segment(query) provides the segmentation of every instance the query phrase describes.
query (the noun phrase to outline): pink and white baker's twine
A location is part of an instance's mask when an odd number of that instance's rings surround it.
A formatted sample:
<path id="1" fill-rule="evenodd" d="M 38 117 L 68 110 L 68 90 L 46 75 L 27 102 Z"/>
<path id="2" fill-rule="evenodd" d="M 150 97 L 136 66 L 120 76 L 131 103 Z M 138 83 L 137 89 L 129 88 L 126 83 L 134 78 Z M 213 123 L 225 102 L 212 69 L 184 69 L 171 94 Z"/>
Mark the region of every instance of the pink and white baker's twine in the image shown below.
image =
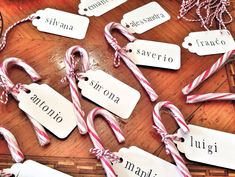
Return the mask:
<path id="1" fill-rule="evenodd" d="M 216 61 L 212 66 L 197 77 L 194 81 L 183 88 L 182 91 L 184 95 L 187 95 L 191 92 L 198 86 L 207 79 L 220 69 L 222 67 L 229 62 L 233 60 L 232 57 L 235 57 L 235 50 L 234 50 L 227 52 Z M 209 93 L 207 94 L 197 95 L 193 95 L 187 96 L 187 103 L 193 103 L 205 101 L 214 100 L 235 100 L 235 94 L 229 93 Z"/>
<path id="2" fill-rule="evenodd" d="M 160 112 L 161 109 L 165 109 L 169 110 L 172 116 L 183 131 L 185 133 L 189 132 L 189 128 L 186 123 L 182 114 L 177 107 L 172 104 L 171 102 L 167 101 L 164 101 L 157 103 L 154 108 L 153 115 L 153 120 L 155 125 L 154 127 L 161 136 L 166 148 L 166 152 L 172 156 L 179 170 L 184 177 L 191 177 L 191 175 L 187 167 L 186 166 L 184 161 L 174 143 L 173 140 L 178 140 L 181 138 L 176 135 L 169 135 L 167 132 L 165 127 L 162 122 Z"/>
<path id="3" fill-rule="evenodd" d="M 87 119 L 88 132 L 92 142 L 93 142 L 94 148 L 89 151 L 93 154 L 96 154 L 97 158 L 101 160 L 102 165 L 106 173 L 107 177 L 115 177 L 117 176 L 110 163 L 110 161 L 113 162 L 119 161 L 119 158 L 117 157 L 108 150 L 105 150 L 103 144 L 102 146 L 101 140 L 98 135 L 94 127 L 94 120 L 96 116 L 100 115 L 104 117 L 110 126 L 114 133 L 119 143 L 121 143 L 125 141 L 125 139 L 121 129 L 120 128 L 114 117 L 111 113 L 106 110 L 102 108 L 95 108 L 88 114 Z"/>
<path id="4" fill-rule="evenodd" d="M 183 18 L 188 21 L 193 22 L 201 22 L 201 26 L 203 26 L 207 31 L 211 27 L 212 27 L 214 22 L 218 23 L 218 28 L 221 29 L 223 28 L 226 29 L 226 25 L 232 22 L 233 18 L 231 14 L 228 12 L 227 8 L 230 4 L 230 0 L 183 0 L 181 6 L 180 13 L 178 17 L 179 18 Z M 198 18 L 192 19 L 187 18 L 186 15 L 191 9 L 196 9 L 196 14 Z M 228 16 L 227 21 L 225 21 L 225 16 Z"/>
<path id="5" fill-rule="evenodd" d="M 79 99 L 80 95 L 80 91 L 79 93 L 78 88 L 76 81 L 77 80 L 81 77 L 82 77 L 82 74 L 90 69 L 90 64 L 88 54 L 85 49 L 77 45 L 72 47 L 67 50 L 66 55 L 64 60 L 66 68 L 66 77 L 69 82 L 71 95 L 73 103 L 74 111 L 76 118 L 77 125 L 79 130 L 81 134 L 86 134 L 87 132 L 87 128 L 86 124 L 84 120 L 84 113 L 81 107 L 81 104 Z M 75 73 L 75 69 L 78 62 L 78 61 L 75 60 L 75 53 L 79 53 L 81 58 L 82 66 L 82 71 L 79 73 Z"/>
<path id="6" fill-rule="evenodd" d="M 0 128 L 0 135 L 2 135 L 6 141 L 8 145 L 8 147 L 12 156 L 13 160 L 18 163 L 23 161 L 24 160 L 24 156 L 19 147 L 16 139 L 12 133 L 8 130 L 4 128 L 1 125 Z"/>
<path id="7" fill-rule="evenodd" d="M 7 43 L 7 38 L 8 34 L 12 29 L 20 24 L 25 23 L 23 22 L 31 21 L 37 17 L 33 15 L 31 15 L 23 19 L 18 21 L 12 25 L 7 28 L 5 32 L 4 32 L 2 36 L 2 40 L 0 44 L 0 51 L 2 51 L 5 47 Z"/>
<path id="8" fill-rule="evenodd" d="M 11 94 L 18 102 L 17 95 L 19 94 L 19 90 L 22 89 L 24 89 L 22 84 L 13 84 L 13 83 L 8 76 L 8 69 L 11 64 L 11 66 L 14 65 L 19 66 L 25 70 L 29 75 L 34 82 L 39 80 L 40 78 L 39 74 L 30 66 L 28 64 L 17 58 L 12 57 L 12 58 L 5 59 L 2 64 L 0 70 L 0 87 L 4 88 L 3 89 L 2 97 L 0 98 L 1 102 L 6 104 L 8 99 L 8 94 Z M 41 146 L 47 145 L 50 142 L 49 137 L 46 132 L 42 125 L 40 124 L 30 116 L 31 115 L 26 114 L 33 125 L 33 127 L 38 139 Z"/>
<path id="9" fill-rule="evenodd" d="M 136 40 L 136 38 L 130 33 L 129 33 L 125 27 L 118 23 L 111 22 L 105 26 L 105 37 L 108 42 L 113 48 L 115 51 L 115 55 L 114 66 L 117 67 L 120 65 L 120 58 L 123 59 L 123 60 L 130 70 L 131 70 L 142 86 L 146 91 L 148 94 L 152 102 L 153 101 L 157 101 L 155 100 L 159 97 L 151 87 L 149 82 L 148 81 L 143 75 L 136 65 L 127 55 L 125 49 L 120 47 L 118 44 L 117 40 L 111 35 L 111 31 L 115 29 L 119 30 L 128 40 L 132 42 Z"/>

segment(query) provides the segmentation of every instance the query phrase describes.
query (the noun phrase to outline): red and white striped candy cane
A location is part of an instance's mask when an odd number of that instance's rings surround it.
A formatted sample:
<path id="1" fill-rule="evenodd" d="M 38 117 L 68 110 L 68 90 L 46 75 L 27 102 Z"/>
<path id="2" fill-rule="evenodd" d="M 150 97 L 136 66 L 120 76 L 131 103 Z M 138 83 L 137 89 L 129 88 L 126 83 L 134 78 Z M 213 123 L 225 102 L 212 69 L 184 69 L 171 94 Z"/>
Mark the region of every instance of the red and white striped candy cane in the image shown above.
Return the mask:
<path id="1" fill-rule="evenodd" d="M 19 84 L 13 84 L 13 83 L 8 76 L 8 69 L 10 65 L 16 65 L 22 67 L 29 75 L 34 82 L 39 80 L 40 78 L 39 74 L 30 66 L 26 63 L 22 61 L 23 60 L 17 58 L 11 57 L 12 58 L 5 59 L 2 64 L 1 66 L 0 75 L 2 79 L 2 83 L 3 83 L 5 91 L 4 93 L 6 94 L 5 96 L 8 100 L 8 96 L 9 92 L 18 102 L 17 96 L 21 87 Z M 45 146 L 46 145 L 50 142 L 49 137 L 46 132 L 42 125 L 40 124 L 30 116 L 31 115 L 26 114 L 29 119 L 33 125 L 33 127 L 37 136 L 38 139 L 41 146 Z M 1 87 L 2 85 L 0 83 L 0 85 Z"/>
<path id="2" fill-rule="evenodd" d="M 8 145 L 8 147 L 12 156 L 13 160 L 18 163 L 23 161 L 24 160 L 24 156 L 19 147 L 16 139 L 12 133 L 8 130 L 4 128 L 1 125 L 0 128 L 0 135 L 2 135 L 6 141 Z"/>
<path id="3" fill-rule="evenodd" d="M 208 69 L 201 74 L 191 83 L 186 86 L 182 89 L 183 94 L 186 95 L 193 91 L 194 89 L 211 76 L 216 72 L 222 67 L 229 62 L 233 60 L 231 58 L 235 56 L 235 48 L 234 50 L 227 52 L 222 56 Z M 210 100 L 235 100 L 235 94 L 225 93 L 220 93 L 222 94 L 216 93 L 209 93 L 211 94 L 197 95 L 192 95 L 187 97 L 187 102 L 190 103 L 205 101 Z"/>
<path id="4" fill-rule="evenodd" d="M 177 123 L 183 131 L 185 133 L 189 132 L 189 128 L 186 123 L 182 114 L 177 107 L 172 104 L 171 102 L 167 101 L 161 101 L 155 105 L 153 113 L 153 120 L 155 125 L 154 127 L 161 136 L 166 148 L 166 152 L 172 156 L 179 170 L 184 177 L 191 177 L 191 175 L 187 167 L 186 166 L 184 161 L 174 143 L 173 140 L 179 140 L 179 138 L 181 138 L 176 135 L 169 135 L 166 130 L 166 129 L 161 120 L 160 111 L 161 109 L 165 109 L 169 110 L 172 115 L 176 121 Z"/>
<path id="5" fill-rule="evenodd" d="M 235 94 L 231 93 L 209 93 L 205 94 L 191 95 L 187 96 L 186 103 L 194 103 L 206 101 L 224 100 L 235 100 Z"/>
<path id="6" fill-rule="evenodd" d="M 93 151 L 97 151 L 97 156 L 101 161 L 103 167 L 106 173 L 107 177 L 116 177 L 116 175 L 110 163 L 110 158 L 107 157 L 110 156 L 110 153 L 108 154 L 106 153 L 110 151 L 105 150 L 103 144 L 102 146 L 101 140 L 98 135 L 94 127 L 94 120 L 97 115 L 100 115 L 104 117 L 109 124 L 115 135 L 119 143 L 124 142 L 125 140 L 123 133 L 119 126 L 114 117 L 111 113 L 106 110 L 102 108 L 95 108 L 88 114 L 87 119 L 88 132 L 92 142 L 93 142 L 95 149 L 91 150 L 91 152 Z M 113 153 L 111 156 L 114 156 Z M 111 157 L 112 160 L 113 157 Z"/>
<path id="7" fill-rule="evenodd" d="M 66 68 L 66 76 L 69 82 L 71 95 L 73 103 L 74 111 L 76 118 L 77 125 L 80 133 L 82 134 L 86 134 L 87 132 L 87 128 L 86 124 L 84 120 L 84 113 L 81 107 L 81 104 L 79 99 L 80 95 L 80 91 L 79 93 L 78 88 L 76 81 L 80 75 L 75 73 L 75 69 L 77 64 L 77 61 L 75 61 L 75 56 L 74 58 L 75 53 L 79 53 L 81 57 L 81 60 L 83 65 L 82 72 L 85 72 L 89 70 L 90 68 L 90 64 L 88 55 L 87 51 L 83 48 L 77 45 L 69 48 L 66 53 L 65 59 L 64 60 Z"/>
<path id="8" fill-rule="evenodd" d="M 146 91 L 149 96 L 151 101 L 156 101 L 158 97 L 158 96 L 155 92 L 151 87 L 149 82 L 148 81 L 143 75 L 136 65 L 127 55 L 125 50 L 119 46 L 117 40 L 111 35 L 111 31 L 115 29 L 118 29 L 128 40 L 132 42 L 136 40 L 136 38 L 130 33 L 129 33 L 125 27 L 118 23 L 111 22 L 105 26 L 105 34 L 104 32 L 105 37 L 108 42 L 113 48 L 116 51 L 115 54 L 114 66 L 117 67 L 120 65 L 120 58 L 122 58 L 125 63 L 128 67 L 133 73 L 134 75 L 138 80 L 142 86 Z"/>

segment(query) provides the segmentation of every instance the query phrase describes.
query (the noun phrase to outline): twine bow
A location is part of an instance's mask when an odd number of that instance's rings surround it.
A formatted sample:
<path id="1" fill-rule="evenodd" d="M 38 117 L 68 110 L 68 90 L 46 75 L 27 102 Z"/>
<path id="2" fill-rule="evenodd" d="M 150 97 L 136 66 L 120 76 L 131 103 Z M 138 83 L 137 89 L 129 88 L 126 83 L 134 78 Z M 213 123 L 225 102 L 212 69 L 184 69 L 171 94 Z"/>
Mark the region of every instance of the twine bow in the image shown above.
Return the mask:
<path id="1" fill-rule="evenodd" d="M 107 158 L 108 159 L 113 163 L 119 163 L 121 162 L 120 157 L 119 157 L 113 153 L 108 149 L 92 148 L 90 149 L 90 153 L 96 156 L 98 160 L 102 158 L 103 157 Z"/>
<path id="2" fill-rule="evenodd" d="M 8 96 L 10 93 L 14 93 L 15 94 L 19 93 L 19 91 L 20 89 L 25 90 L 26 90 L 22 84 L 20 83 L 16 84 L 12 87 L 9 86 L 7 80 L 4 76 L 0 75 L 0 88 L 1 86 L 3 90 L 0 97 L 0 102 L 4 104 L 7 104 L 8 100 Z"/>

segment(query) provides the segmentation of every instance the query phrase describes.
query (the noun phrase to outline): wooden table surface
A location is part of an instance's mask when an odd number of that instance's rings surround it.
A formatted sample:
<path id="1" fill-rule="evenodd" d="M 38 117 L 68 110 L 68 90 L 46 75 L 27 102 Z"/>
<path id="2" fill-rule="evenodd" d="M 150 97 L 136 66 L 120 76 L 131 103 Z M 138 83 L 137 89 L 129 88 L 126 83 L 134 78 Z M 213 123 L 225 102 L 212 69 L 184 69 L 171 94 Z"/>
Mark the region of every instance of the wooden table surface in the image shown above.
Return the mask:
<path id="1" fill-rule="evenodd" d="M 100 17 L 90 17 L 90 25 L 85 39 L 81 40 L 77 40 L 39 32 L 30 22 L 22 25 L 14 29 L 9 35 L 7 46 L 0 54 L 0 61 L 12 56 L 21 58 L 36 69 L 43 78 L 39 83 L 44 83 L 48 84 L 70 100 L 71 100 L 68 84 L 61 84 L 60 81 L 65 75 L 65 66 L 63 61 L 66 50 L 73 45 L 80 45 L 86 49 L 95 67 L 105 71 L 141 92 L 141 98 L 130 118 L 128 121 L 119 121 L 126 138 L 125 143 L 119 145 L 107 124 L 104 120 L 100 118 L 96 119 L 95 124 L 104 145 L 104 146 L 115 152 L 122 147 L 137 146 L 159 157 L 172 162 L 171 156 L 166 155 L 160 136 L 156 134 L 153 128 L 152 114 L 153 108 L 156 103 L 151 103 L 146 93 L 123 62 L 117 70 L 113 66 L 114 51 L 107 43 L 103 36 L 105 25 L 111 21 L 120 22 L 123 14 L 138 7 L 150 2 L 149 0 L 130 0 L 125 3 Z M 21 148 L 27 159 L 33 159 L 75 176 L 83 177 L 87 176 L 92 177 L 105 176 L 100 163 L 87 151 L 93 146 L 88 135 L 81 136 L 76 128 L 66 140 L 59 140 L 49 133 L 51 144 L 45 147 L 41 147 L 38 143 L 32 128 L 31 124 L 25 115 L 17 106 L 17 102 L 10 96 L 7 105 L 0 104 L 0 124 L 13 132 L 17 139 Z M 182 112 L 185 117 L 187 123 L 189 123 L 231 133 L 235 133 L 234 104 L 229 101 L 210 102 L 195 104 L 186 104 L 181 89 L 203 71 L 212 65 L 221 55 L 216 55 L 201 57 L 191 53 L 182 48 L 182 65 L 180 70 L 175 71 L 157 68 L 143 67 L 139 67 L 151 84 L 154 89 L 159 95 L 158 101 L 168 100 L 173 102 Z M 140 35 L 134 34 L 139 39 L 143 39 L 177 44 L 181 46 L 184 38 L 190 32 L 203 30 L 198 23 L 189 23 L 183 20 L 177 20 L 178 10 L 179 12 L 180 1 L 170 0 L 159 0 L 157 1 L 171 16 L 171 20 L 156 27 Z M 75 0 L 46 0 L 48 1 L 36 0 L 32 1 L 26 0 L 1 0 L 0 7 L 4 22 L 4 29 L 15 22 L 33 13 L 38 10 L 48 7 L 70 12 L 77 14 L 79 1 Z M 192 93 L 223 92 L 230 92 L 229 81 L 226 71 L 229 72 L 224 66 L 219 72 Z M 202 164 L 195 163 L 185 160 L 193 176 L 197 177 L 208 176 L 234 176 L 235 172 L 233 171 Z M 0 169 L 11 165 L 12 161 L 5 141 L 0 139 Z M 30 79 L 21 69 L 15 68 L 10 71 L 10 77 L 16 82 L 31 83 Z M 173 119 L 168 114 L 163 114 L 165 124 L 169 132 L 172 133 L 176 131 L 178 127 Z M 83 98 L 81 102 L 86 114 L 97 105 Z M 123 47 L 128 42 L 121 35 L 116 33 L 115 35 Z M 235 17 L 235 2 L 231 1 L 230 9 Z M 234 23 L 228 27 L 233 35 L 235 31 Z"/>

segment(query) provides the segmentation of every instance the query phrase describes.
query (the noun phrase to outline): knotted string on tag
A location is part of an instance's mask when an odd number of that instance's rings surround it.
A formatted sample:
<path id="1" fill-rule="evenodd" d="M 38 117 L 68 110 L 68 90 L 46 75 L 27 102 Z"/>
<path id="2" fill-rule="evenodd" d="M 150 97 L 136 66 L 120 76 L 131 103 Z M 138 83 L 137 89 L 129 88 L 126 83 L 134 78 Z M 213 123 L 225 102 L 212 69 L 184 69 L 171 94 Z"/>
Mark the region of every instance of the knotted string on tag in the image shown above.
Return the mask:
<path id="1" fill-rule="evenodd" d="M 64 61 L 66 68 L 66 78 L 68 81 L 70 86 L 70 90 L 73 103 L 74 111 L 76 118 L 77 125 L 80 133 L 82 134 L 86 134 L 87 132 L 87 128 L 86 124 L 84 120 L 84 112 L 81 107 L 81 104 L 79 99 L 80 95 L 80 91 L 79 93 L 78 88 L 76 81 L 78 81 L 84 77 L 83 74 L 84 73 L 89 70 L 90 70 L 90 63 L 87 51 L 83 48 L 77 45 L 72 47 L 67 50 Z M 79 60 L 75 60 L 75 54 L 78 53 L 79 53 L 81 58 L 82 66 L 82 71 L 80 72 L 76 72 L 76 67 Z M 61 80 L 64 81 L 65 79 Z"/>
<path id="2" fill-rule="evenodd" d="M 16 139 L 12 133 L 8 130 L 1 126 L 0 127 L 0 135 L 2 135 L 6 141 L 12 157 L 14 161 L 18 163 L 23 161 L 24 160 L 24 156 L 20 149 Z M 4 172 L 0 170 L 0 174 Z"/>
<path id="3" fill-rule="evenodd" d="M 125 48 L 121 48 L 118 44 L 117 40 L 111 35 L 111 31 L 115 29 L 117 29 L 122 34 L 130 41 L 132 42 L 136 40 L 136 38 L 130 33 L 129 33 L 125 27 L 118 23 L 116 23 L 112 22 L 105 26 L 105 32 L 104 34 L 107 41 L 112 47 L 115 51 L 115 53 L 114 66 L 117 67 L 120 65 L 120 59 L 124 59 L 123 60 L 128 67 L 133 73 L 134 75 L 138 80 L 144 89 L 145 89 L 151 100 L 152 101 L 157 101 L 155 100 L 159 97 L 151 87 L 149 82 L 148 81 L 143 75 L 134 62 L 127 56 Z"/>
<path id="4" fill-rule="evenodd" d="M 160 110 L 164 108 L 169 110 L 176 121 L 177 123 L 183 131 L 185 133 L 189 132 L 189 128 L 185 121 L 183 116 L 177 107 L 174 106 L 171 102 L 167 101 L 163 101 L 158 103 L 157 103 L 154 108 L 153 115 L 153 120 L 155 125 L 154 127 L 161 136 L 162 137 L 162 141 L 164 142 L 167 154 L 171 154 L 179 170 L 184 177 L 191 177 L 191 175 L 187 167 L 186 167 L 185 163 L 178 150 L 173 141 L 179 141 L 182 139 L 177 134 L 169 135 L 166 130 L 166 129 L 161 120 L 160 111 Z"/>
<path id="5" fill-rule="evenodd" d="M 7 43 L 7 37 L 9 32 L 15 27 L 23 23 L 30 21 L 33 21 L 31 20 L 38 18 L 34 15 L 31 15 L 23 19 L 18 21 L 12 25 L 8 27 L 4 33 L 2 35 L 2 39 L 0 45 L 0 51 L 2 51 L 5 47 Z"/>
<path id="6" fill-rule="evenodd" d="M 192 82 L 183 88 L 182 91 L 184 95 L 188 95 L 191 92 L 198 86 L 207 79 L 215 73 L 226 64 L 234 60 L 235 60 L 235 48 L 234 50 L 227 52 L 222 56 L 208 69 L 201 74 Z M 186 102 L 189 103 L 193 103 L 206 101 L 219 100 L 235 100 L 235 94 L 231 93 L 209 93 L 207 94 L 203 94 L 191 95 L 187 96 L 187 98 Z"/>
<path id="7" fill-rule="evenodd" d="M 208 29 L 213 26 L 214 22 L 215 22 L 219 29 L 226 29 L 226 25 L 232 22 L 233 18 L 231 14 L 228 12 L 227 8 L 230 4 L 230 0 L 183 0 L 181 6 L 180 13 L 178 17 L 178 18 L 182 18 L 188 21 L 193 22 L 201 22 L 201 26 L 205 28 L 206 30 L 210 30 Z M 196 9 L 196 13 L 197 17 L 194 19 L 187 18 L 186 16 L 192 9 Z"/>
<path id="8" fill-rule="evenodd" d="M 90 137 L 90 138 L 93 143 L 94 147 L 95 148 L 89 151 L 93 153 L 91 154 L 96 154 L 96 158 L 97 156 L 100 160 L 104 169 L 106 173 L 107 177 L 115 177 L 117 176 L 110 163 L 110 161 L 113 162 L 120 162 L 120 158 L 119 158 L 112 153 L 108 150 L 105 150 L 104 146 L 102 145 L 101 140 L 98 135 L 94 127 L 94 120 L 96 116 L 100 115 L 105 118 L 105 119 L 108 123 L 113 131 L 119 143 L 121 143 L 125 141 L 125 139 L 121 129 L 120 128 L 114 117 L 111 113 L 106 110 L 102 108 L 95 108 L 88 114 L 87 119 L 88 132 Z"/>
<path id="9" fill-rule="evenodd" d="M 13 84 L 13 83 L 8 76 L 8 68 L 12 65 L 20 66 L 22 68 L 27 72 L 33 81 L 37 81 L 41 78 L 40 77 L 36 71 L 30 66 L 28 64 L 17 58 L 12 57 L 12 58 L 5 59 L 2 64 L 0 70 L 0 87 L 4 88 L 3 89 L 3 91 L 1 95 L 0 100 L 2 103 L 6 104 L 8 100 L 8 94 L 10 94 L 18 101 L 17 95 L 21 92 L 19 91 L 22 90 L 26 91 L 24 86 L 21 84 Z M 49 137 L 44 129 L 41 124 L 40 124 L 30 116 L 31 115 L 26 114 L 33 125 L 33 127 L 34 129 L 40 144 L 41 145 L 43 146 L 48 144 L 50 141 L 49 142 Z"/>
<path id="10" fill-rule="evenodd" d="M 90 149 L 90 153 L 95 155 L 96 156 L 98 160 L 102 158 L 103 157 L 107 158 L 107 160 L 108 158 L 110 162 L 115 163 L 119 163 L 121 162 L 120 157 L 119 157 L 113 153 L 108 149 L 104 150 L 106 149 L 92 148 Z"/>

